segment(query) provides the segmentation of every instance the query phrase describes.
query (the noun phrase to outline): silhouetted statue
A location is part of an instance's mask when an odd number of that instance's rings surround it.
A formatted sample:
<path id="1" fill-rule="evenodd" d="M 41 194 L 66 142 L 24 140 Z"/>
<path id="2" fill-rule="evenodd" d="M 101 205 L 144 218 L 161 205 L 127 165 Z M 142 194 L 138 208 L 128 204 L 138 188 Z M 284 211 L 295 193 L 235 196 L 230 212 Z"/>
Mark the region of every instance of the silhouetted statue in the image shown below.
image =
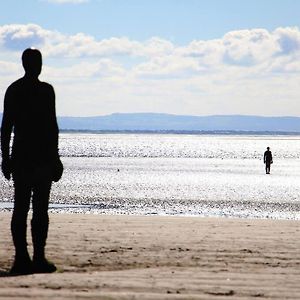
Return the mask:
<path id="1" fill-rule="evenodd" d="M 270 174 L 270 169 L 272 162 L 273 164 L 272 152 L 270 151 L 270 147 L 267 147 L 267 151 L 264 152 L 264 162 L 265 166 L 266 174 Z"/>
<path id="2" fill-rule="evenodd" d="M 39 81 L 38 77 L 42 68 L 42 56 L 39 50 L 33 49 L 26 49 L 22 56 L 22 61 L 25 72 L 24 76 L 10 85 L 7 89 L 4 100 L 4 107 L 1 131 L 2 171 L 7 180 L 12 176 L 14 183 L 14 208 L 11 223 L 11 229 L 15 250 L 15 259 L 10 274 L 50 273 L 56 271 L 56 266 L 45 258 L 45 248 L 49 225 L 48 210 L 49 198 L 52 181 L 58 181 L 62 175 L 63 167 L 59 157 L 58 148 L 58 127 L 56 118 L 54 89 L 50 84 Z M 32 238 L 34 251 L 32 261 L 27 251 L 26 228 L 27 219 L 31 198 L 33 213 L 31 223 Z M 10 152 L 10 143 L 12 132 L 14 132 L 12 149 Z"/>

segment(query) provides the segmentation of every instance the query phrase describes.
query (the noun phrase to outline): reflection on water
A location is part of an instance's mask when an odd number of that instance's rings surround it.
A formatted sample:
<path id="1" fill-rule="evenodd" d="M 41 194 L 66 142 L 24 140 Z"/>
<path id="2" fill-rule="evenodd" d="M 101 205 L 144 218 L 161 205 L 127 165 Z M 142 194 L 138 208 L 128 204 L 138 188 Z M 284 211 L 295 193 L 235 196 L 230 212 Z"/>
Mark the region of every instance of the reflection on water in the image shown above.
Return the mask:
<path id="1" fill-rule="evenodd" d="M 60 150 L 65 167 L 65 172 L 61 181 L 53 185 L 51 203 L 67 205 L 59 207 L 55 206 L 50 209 L 56 211 L 119 214 L 149 214 L 186 215 L 279 218 L 290 219 L 300 219 L 300 159 L 300 140 L 294 137 L 212 136 L 172 135 L 86 134 L 61 134 Z M 268 145 L 273 152 L 274 160 L 270 175 L 265 175 L 262 155 Z M 11 201 L 12 191 L 2 177 L 0 182 L 3 201 Z"/>

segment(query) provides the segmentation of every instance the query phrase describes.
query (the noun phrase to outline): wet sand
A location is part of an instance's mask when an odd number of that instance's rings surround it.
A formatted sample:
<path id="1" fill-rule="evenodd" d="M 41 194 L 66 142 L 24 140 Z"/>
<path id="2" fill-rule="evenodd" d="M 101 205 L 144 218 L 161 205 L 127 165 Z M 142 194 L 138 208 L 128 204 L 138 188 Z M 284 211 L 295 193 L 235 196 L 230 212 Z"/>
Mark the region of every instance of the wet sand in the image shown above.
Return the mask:
<path id="1" fill-rule="evenodd" d="M 9 230 L 11 213 L 0 213 L 0 299 L 156 299 L 300 299 L 300 221 L 294 221 L 183 217 L 78 215 L 74 214 L 50 214 L 50 227 L 47 248 L 48 258 L 57 264 L 58 272 L 51 274 L 38 274 L 8 278 L 7 274 L 13 259 L 13 247 Z M 31 252 L 31 238 L 28 245 Z"/>

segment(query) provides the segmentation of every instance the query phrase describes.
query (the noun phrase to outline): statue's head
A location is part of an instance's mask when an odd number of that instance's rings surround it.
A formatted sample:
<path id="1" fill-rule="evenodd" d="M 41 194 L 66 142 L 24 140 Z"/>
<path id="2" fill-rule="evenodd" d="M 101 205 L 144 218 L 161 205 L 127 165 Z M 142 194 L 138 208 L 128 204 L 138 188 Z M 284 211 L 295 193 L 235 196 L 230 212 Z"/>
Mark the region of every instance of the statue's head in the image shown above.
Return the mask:
<path id="1" fill-rule="evenodd" d="M 30 48 L 29 48 L 25 50 L 22 55 L 22 62 L 26 75 L 28 75 L 34 77 L 38 77 L 41 72 L 42 66 L 42 55 L 40 51 L 36 49 Z"/>

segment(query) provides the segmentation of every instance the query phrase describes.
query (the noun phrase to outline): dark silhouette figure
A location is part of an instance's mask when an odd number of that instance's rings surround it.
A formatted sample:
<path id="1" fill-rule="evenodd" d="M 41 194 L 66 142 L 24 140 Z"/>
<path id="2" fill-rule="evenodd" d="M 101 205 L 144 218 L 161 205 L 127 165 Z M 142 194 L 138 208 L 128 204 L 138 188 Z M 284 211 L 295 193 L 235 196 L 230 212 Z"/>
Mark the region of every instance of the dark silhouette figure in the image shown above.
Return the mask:
<path id="1" fill-rule="evenodd" d="M 55 95 L 53 87 L 47 83 L 39 81 L 38 77 L 42 68 L 42 56 L 39 50 L 33 49 L 27 49 L 23 52 L 22 59 L 25 75 L 13 83 L 8 87 L 5 95 L 3 117 L 1 131 L 2 171 L 7 180 L 12 176 L 14 183 L 14 208 L 11 223 L 11 229 L 15 250 L 15 260 L 10 272 L 12 275 L 36 273 L 50 273 L 56 270 L 56 266 L 45 258 L 45 248 L 49 224 L 48 211 L 49 198 L 52 181 L 58 181 L 62 175 L 63 167 L 58 154 L 58 129 L 55 108 Z M 26 230 L 27 218 L 31 199 L 33 212 L 31 223 L 31 229 L 34 252 L 32 261 L 27 250 Z M 14 132 L 12 149 L 10 152 L 10 143 L 12 132 Z"/>
<path id="2" fill-rule="evenodd" d="M 264 162 L 265 166 L 266 174 L 270 174 L 270 169 L 272 162 L 273 164 L 272 152 L 270 151 L 270 147 L 267 147 L 267 151 L 265 151 L 264 156 Z"/>

